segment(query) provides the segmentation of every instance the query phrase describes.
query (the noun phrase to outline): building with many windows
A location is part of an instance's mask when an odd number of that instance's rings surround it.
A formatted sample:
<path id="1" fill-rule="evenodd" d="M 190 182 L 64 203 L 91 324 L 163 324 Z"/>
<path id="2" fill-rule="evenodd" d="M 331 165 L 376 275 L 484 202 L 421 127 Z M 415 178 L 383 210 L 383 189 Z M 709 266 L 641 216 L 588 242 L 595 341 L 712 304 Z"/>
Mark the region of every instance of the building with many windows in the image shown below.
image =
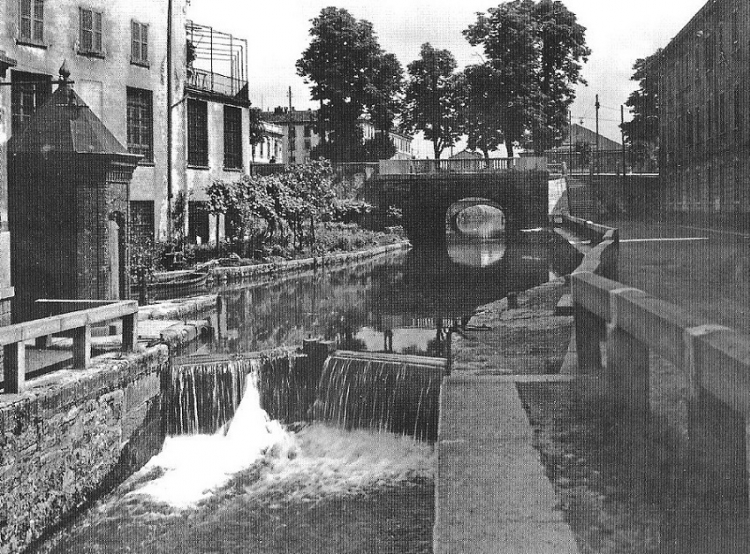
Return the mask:
<path id="1" fill-rule="evenodd" d="M 131 233 L 137 241 L 147 238 L 160 240 L 185 233 L 194 240 L 215 240 L 223 235 L 223 222 L 206 211 L 205 187 L 216 179 L 235 180 L 247 173 L 253 160 L 253 148 L 249 141 L 250 128 L 247 71 L 247 41 L 186 19 L 186 0 L 172 0 L 172 14 L 168 14 L 168 0 L 115 1 L 93 0 L 81 3 L 69 0 L 0 0 L 0 47 L 14 63 L 9 66 L 10 93 L 0 95 L 0 113 L 7 122 L 2 144 L 24 126 L 36 109 L 42 105 L 56 87 L 57 73 L 64 60 L 70 72 L 74 90 L 129 151 L 143 156 L 130 184 L 130 209 Z M 255 155 L 261 159 L 282 158 L 280 129 L 269 124 L 264 142 L 255 146 Z M 167 217 L 179 209 L 185 217 Z M 171 32 L 171 48 L 167 48 L 167 37 Z"/>
<path id="2" fill-rule="evenodd" d="M 184 188 L 176 193 L 188 202 L 178 202 L 178 208 L 186 204 L 187 235 L 189 241 L 203 243 L 219 240 L 224 236 L 224 216 L 216 216 L 208 212 L 206 189 L 214 180 L 234 181 L 246 174 L 252 162 L 252 149 L 249 139 L 250 128 L 249 109 L 251 104 L 248 94 L 247 67 L 247 41 L 204 25 L 188 21 L 186 25 L 188 60 L 185 91 L 186 117 L 184 123 L 187 145 L 186 164 L 184 168 Z"/>
<path id="3" fill-rule="evenodd" d="M 310 151 L 320 143 L 320 137 L 316 131 L 317 111 L 313 110 L 301 111 L 282 107 L 278 107 L 271 111 L 260 114 L 263 120 L 279 126 L 284 134 L 282 144 L 283 150 L 282 154 L 285 161 L 292 164 L 305 162 L 310 160 Z M 412 139 L 406 135 L 393 132 L 388 133 L 397 149 L 394 159 L 409 159 L 413 158 L 411 147 Z M 363 140 L 375 138 L 376 130 L 369 120 L 362 118 L 360 124 L 363 134 Z"/>
<path id="4" fill-rule="evenodd" d="M 750 100 L 750 3 L 745 0 L 710 0 L 666 47 L 650 69 L 650 74 L 659 80 L 660 115 L 660 171 L 664 188 L 664 201 L 667 210 L 688 214 L 725 216 L 750 213 L 750 125 L 748 105 Z"/>

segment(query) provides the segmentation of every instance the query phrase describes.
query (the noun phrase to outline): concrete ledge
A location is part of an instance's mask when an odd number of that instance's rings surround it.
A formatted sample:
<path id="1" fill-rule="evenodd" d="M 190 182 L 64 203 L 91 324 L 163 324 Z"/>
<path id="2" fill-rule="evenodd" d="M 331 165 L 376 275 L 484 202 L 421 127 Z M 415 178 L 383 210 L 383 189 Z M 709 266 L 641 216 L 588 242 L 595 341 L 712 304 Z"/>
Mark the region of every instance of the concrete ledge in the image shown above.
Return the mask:
<path id="1" fill-rule="evenodd" d="M 411 247 L 410 242 L 405 240 L 391 244 L 378 246 L 367 250 L 340 253 L 308 258 L 261 264 L 232 267 L 213 267 L 208 279 L 214 284 L 224 284 L 238 282 L 259 276 L 288 272 L 308 270 L 326 266 L 339 265 L 388 253 L 407 249 Z"/>
<path id="2" fill-rule="evenodd" d="M 433 549 L 436 554 L 547 554 L 578 553 L 574 537 L 559 508 L 553 487 L 547 478 L 537 452 L 532 445 L 533 433 L 513 382 L 507 378 L 459 374 L 444 379 L 440 399 L 440 420 L 438 436 L 438 475 L 436 487 L 436 518 L 433 536 Z"/>

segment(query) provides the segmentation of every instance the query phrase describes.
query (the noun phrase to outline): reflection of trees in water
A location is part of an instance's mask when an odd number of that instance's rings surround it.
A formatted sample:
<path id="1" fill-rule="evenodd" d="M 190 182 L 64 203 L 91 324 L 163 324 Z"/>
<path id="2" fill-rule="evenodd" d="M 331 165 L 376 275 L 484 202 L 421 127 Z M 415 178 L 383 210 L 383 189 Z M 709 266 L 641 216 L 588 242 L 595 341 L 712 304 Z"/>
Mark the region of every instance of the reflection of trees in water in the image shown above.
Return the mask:
<path id="1" fill-rule="evenodd" d="M 337 271 L 324 270 L 253 287 L 230 289 L 221 293 L 225 299 L 227 332 L 217 350 L 230 352 L 263 350 L 281 346 L 295 346 L 311 336 L 321 336 L 339 343 L 341 349 L 362 350 L 366 345 L 355 336 L 366 324 L 380 331 L 402 327 L 404 321 L 421 319 L 437 332 L 420 354 L 439 355 L 444 348 L 443 325 L 439 318 L 449 325 L 453 319 L 472 313 L 475 308 L 503 297 L 510 291 L 524 290 L 547 280 L 549 267 L 545 245 L 509 244 L 504 258 L 497 263 L 483 268 L 463 266 L 451 261 L 445 249 L 416 250 Z"/>

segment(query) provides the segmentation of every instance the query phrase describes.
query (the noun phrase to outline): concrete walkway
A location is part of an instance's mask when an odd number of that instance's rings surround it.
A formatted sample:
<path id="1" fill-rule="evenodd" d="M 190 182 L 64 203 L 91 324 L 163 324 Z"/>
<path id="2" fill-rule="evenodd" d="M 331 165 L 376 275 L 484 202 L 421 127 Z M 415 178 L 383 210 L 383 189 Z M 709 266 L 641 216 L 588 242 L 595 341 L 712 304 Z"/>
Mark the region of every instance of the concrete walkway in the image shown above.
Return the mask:
<path id="1" fill-rule="evenodd" d="M 435 554 L 554 554 L 578 553 L 578 549 L 571 530 L 558 507 L 554 490 L 545 473 L 533 444 L 533 433 L 513 380 L 506 376 L 491 376 L 457 372 L 443 380 L 440 403 L 440 420 L 438 446 L 438 474 L 436 488 L 436 518 L 433 540 Z"/>

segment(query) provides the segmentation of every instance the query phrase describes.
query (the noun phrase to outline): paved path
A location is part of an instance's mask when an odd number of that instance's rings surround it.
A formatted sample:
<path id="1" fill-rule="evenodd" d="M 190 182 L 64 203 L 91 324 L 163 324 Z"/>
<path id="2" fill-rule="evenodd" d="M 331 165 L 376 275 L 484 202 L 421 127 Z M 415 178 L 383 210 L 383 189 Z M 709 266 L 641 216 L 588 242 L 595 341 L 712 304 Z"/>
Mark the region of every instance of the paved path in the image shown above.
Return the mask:
<path id="1" fill-rule="evenodd" d="M 440 421 L 438 451 L 438 475 L 436 487 L 436 520 L 433 538 L 435 554 L 562 554 L 579 552 L 573 534 L 558 508 L 554 490 L 546 476 L 537 452 L 533 447 L 533 433 L 517 391 L 515 383 L 506 376 L 490 376 L 455 372 L 443 382 L 440 403 Z"/>

